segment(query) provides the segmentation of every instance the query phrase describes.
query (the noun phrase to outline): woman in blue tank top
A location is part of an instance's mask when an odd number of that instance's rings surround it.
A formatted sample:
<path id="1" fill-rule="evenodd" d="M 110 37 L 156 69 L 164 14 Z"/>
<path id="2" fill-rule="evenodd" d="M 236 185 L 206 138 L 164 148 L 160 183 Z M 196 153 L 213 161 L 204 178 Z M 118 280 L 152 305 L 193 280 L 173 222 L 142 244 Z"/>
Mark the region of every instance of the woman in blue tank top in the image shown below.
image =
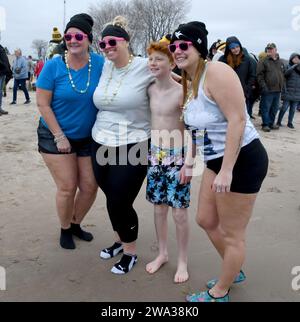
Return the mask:
<path id="1" fill-rule="evenodd" d="M 37 131 L 38 135 L 38 147 L 45 163 L 49 169 L 57 187 L 56 204 L 61 226 L 60 243 L 62 248 L 71 250 L 76 248 L 73 236 L 85 241 L 90 242 L 93 238 L 92 234 L 81 229 L 80 225 L 95 200 L 97 192 L 97 184 L 93 174 L 91 158 L 91 131 L 96 119 L 97 110 L 93 102 L 93 95 L 101 76 L 104 60 L 101 56 L 90 52 L 89 47 L 93 40 L 92 32 L 93 20 L 88 14 L 79 14 L 72 17 L 65 30 L 64 40 L 67 48 L 64 57 L 60 56 L 47 61 L 39 77 L 37 85 L 37 104 L 42 117 Z"/>
<path id="2" fill-rule="evenodd" d="M 198 224 L 204 229 L 223 260 L 221 277 L 207 282 L 208 291 L 187 295 L 187 302 L 229 302 L 229 291 L 232 284 L 244 281 L 245 276 L 241 269 L 245 259 L 245 232 L 252 213 L 257 194 L 266 175 L 268 166 L 268 157 L 256 131 L 247 114 L 245 100 L 241 84 L 235 72 L 225 64 L 220 62 L 205 63 L 205 59 L 208 53 L 207 46 L 207 31 L 204 23 L 196 21 L 180 25 L 173 35 L 169 49 L 173 53 L 176 64 L 183 71 L 184 105 L 184 119 L 187 129 L 191 131 L 193 142 L 203 153 L 206 166 L 202 178 L 197 217 Z"/>

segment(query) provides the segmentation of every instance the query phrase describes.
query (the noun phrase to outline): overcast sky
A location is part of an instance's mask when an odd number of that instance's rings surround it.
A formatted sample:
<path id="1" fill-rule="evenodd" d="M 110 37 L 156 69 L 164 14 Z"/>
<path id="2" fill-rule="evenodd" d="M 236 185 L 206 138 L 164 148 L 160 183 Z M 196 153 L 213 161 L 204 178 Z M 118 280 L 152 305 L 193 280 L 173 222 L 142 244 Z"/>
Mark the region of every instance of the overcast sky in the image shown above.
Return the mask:
<path id="1" fill-rule="evenodd" d="M 263 50 L 268 42 L 276 42 L 280 55 L 285 59 L 294 51 L 300 51 L 300 0 L 230 0 L 191 0 L 192 6 L 187 20 L 199 20 L 206 23 L 209 34 L 209 40 L 210 44 L 218 38 L 225 39 L 229 36 L 235 35 L 239 38 L 243 46 L 253 53 L 258 53 Z M 51 40 L 52 27 L 56 26 L 63 32 L 63 0 L 0 0 L 0 26 L 3 25 L 3 12 L 6 17 L 5 30 L 1 32 L 1 45 L 8 47 L 11 52 L 19 46 L 25 55 L 31 54 L 35 55 L 31 46 L 33 39 Z M 67 20 L 76 13 L 87 12 L 89 5 L 99 3 L 99 0 L 67 0 Z"/>

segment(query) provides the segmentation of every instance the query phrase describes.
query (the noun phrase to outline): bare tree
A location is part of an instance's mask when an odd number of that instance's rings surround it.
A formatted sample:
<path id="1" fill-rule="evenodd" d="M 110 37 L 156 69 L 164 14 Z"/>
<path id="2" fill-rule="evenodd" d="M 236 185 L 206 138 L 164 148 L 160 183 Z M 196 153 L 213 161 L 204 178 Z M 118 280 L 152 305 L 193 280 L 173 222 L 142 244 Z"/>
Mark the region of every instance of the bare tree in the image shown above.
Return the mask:
<path id="1" fill-rule="evenodd" d="M 111 1 L 105 0 L 98 4 L 91 6 L 89 10 L 95 21 L 94 32 L 97 39 L 99 38 L 105 24 L 113 20 L 114 16 L 121 15 L 127 18 L 129 25 L 131 37 L 131 44 L 133 51 L 137 54 L 145 55 L 148 44 L 152 41 L 156 41 L 160 39 L 165 35 L 172 32 L 177 27 L 179 23 L 184 22 L 187 14 L 190 8 L 190 0 L 131 0 L 126 2 L 121 0 Z M 99 50 L 98 43 L 93 45 Z"/>
<path id="2" fill-rule="evenodd" d="M 37 39 L 32 42 L 32 46 L 31 46 L 37 53 L 39 59 L 44 58 L 48 44 L 48 42 L 43 40 Z"/>
<path id="3" fill-rule="evenodd" d="M 136 20 L 138 24 L 138 30 L 142 30 L 140 42 L 143 43 L 142 50 L 145 55 L 147 45 L 152 41 L 156 41 L 160 39 L 165 35 L 172 32 L 178 25 L 184 21 L 188 12 L 190 8 L 190 2 L 185 0 L 132 0 L 133 11 Z"/>
<path id="4" fill-rule="evenodd" d="M 89 9 L 89 13 L 93 18 L 95 23 L 93 30 L 94 38 L 93 45 L 97 52 L 100 53 L 99 44 L 99 40 L 103 29 L 105 25 L 113 20 L 116 16 L 121 15 L 129 19 L 128 15 L 129 9 L 128 5 L 124 1 L 118 0 L 114 1 L 108 0 L 104 0 L 95 5 L 91 5 Z"/>

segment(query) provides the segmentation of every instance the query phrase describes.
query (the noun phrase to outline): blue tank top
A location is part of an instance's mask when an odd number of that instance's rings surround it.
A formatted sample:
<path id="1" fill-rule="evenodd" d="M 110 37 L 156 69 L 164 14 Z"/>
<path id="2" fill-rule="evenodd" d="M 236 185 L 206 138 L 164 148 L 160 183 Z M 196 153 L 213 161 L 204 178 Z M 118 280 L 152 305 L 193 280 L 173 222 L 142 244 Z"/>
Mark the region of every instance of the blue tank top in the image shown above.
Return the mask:
<path id="1" fill-rule="evenodd" d="M 222 157 L 224 156 L 226 141 L 228 122 L 218 105 L 206 96 L 203 89 L 205 79 L 207 70 L 207 66 L 206 66 L 200 82 L 198 97 L 193 99 L 188 103 L 184 112 L 184 120 L 187 128 L 191 133 L 193 140 L 193 142 L 200 150 L 204 157 L 205 162 Z M 245 112 L 247 116 L 247 120 L 245 128 L 242 146 L 243 147 L 251 143 L 255 139 L 259 138 L 259 135 L 251 121 L 247 112 L 246 103 L 245 105 Z"/>

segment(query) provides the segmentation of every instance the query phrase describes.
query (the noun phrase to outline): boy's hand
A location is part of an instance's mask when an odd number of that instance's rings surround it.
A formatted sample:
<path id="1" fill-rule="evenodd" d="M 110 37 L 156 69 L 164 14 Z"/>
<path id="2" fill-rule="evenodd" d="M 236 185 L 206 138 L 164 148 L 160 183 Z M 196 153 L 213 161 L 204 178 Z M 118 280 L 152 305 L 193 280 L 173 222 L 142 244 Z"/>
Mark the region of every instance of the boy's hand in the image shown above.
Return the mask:
<path id="1" fill-rule="evenodd" d="M 193 175 L 193 166 L 190 166 L 184 165 L 181 170 L 180 173 L 180 183 L 181 185 L 185 185 L 191 182 Z"/>

